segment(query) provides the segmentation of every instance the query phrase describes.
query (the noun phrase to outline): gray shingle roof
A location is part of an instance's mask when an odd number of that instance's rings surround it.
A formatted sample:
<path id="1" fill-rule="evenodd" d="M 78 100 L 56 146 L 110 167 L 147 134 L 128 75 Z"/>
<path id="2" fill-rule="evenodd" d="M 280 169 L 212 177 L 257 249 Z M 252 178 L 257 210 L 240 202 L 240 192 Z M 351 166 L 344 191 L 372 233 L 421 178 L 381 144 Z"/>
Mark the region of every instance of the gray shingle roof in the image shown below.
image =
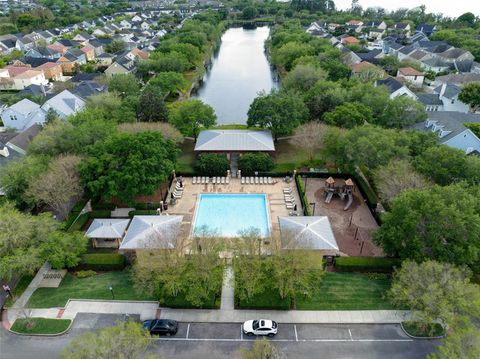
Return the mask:
<path id="1" fill-rule="evenodd" d="M 397 80 L 392 77 L 389 77 L 383 80 L 377 80 L 376 82 L 377 86 L 386 86 L 391 94 L 403 87 L 403 84 Z"/>
<path id="2" fill-rule="evenodd" d="M 270 131 L 238 130 L 205 130 L 200 133 L 195 147 L 195 151 L 209 151 L 232 152 L 238 151 L 242 152 L 257 151 L 262 151 L 266 152 L 275 150 L 272 136 Z"/>
<path id="3" fill-rule="evenodd" d="M 443 105 L 443 103 L 440 99 L 438 94 L 427 94 L 417 93 L 416 95 L 418 99 L 418 101 L 422 103 L 424 105 Z"/>
<path id="4" fill-rule="evenodd" d="M 449 99 L 453 99 L 461 92 L 461 88 L 453 84 L 449 84 L 446 84 L 445 90 L 443 96 Z M 441 85 L 434 89 L 434 92 L 438 94 L 440 94 L 442 90 L 443 85 Z"/>

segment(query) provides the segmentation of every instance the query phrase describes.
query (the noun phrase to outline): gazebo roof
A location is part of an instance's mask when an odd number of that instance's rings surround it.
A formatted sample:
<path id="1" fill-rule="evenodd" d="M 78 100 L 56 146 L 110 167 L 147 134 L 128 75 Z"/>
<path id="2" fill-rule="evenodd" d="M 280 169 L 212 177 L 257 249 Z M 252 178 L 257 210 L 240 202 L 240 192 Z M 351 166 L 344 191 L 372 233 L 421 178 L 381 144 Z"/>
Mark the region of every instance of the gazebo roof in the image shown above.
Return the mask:
<path id="1" fill-rule="evenodd" d="M 171 249 L 175 248 L 177 239 L 183 219 L 183 216 L 175 215 L 138 215 L 133 217 L 132 221 L 119 249 Z"/>
<path id="2" fill-rule="evenodd" d="M 331 184 L 335 183 L 335 181 L 332 177 L 328 177 L 330 178 L 327 178 L 326 182 L 329 184 Z"/>
<path id="3" fill-rule="evenodd" d="M 108 218 L 106 219 L 94 219 L 90 226 L 85 234 L 88 238 L 98 238 L 111 239 L 122 238 L 125 231 L 131 219 L 114 219 Z"/>
<path id="4" fill-rule="evenodd" d="M 287 217 L 279 217 L 279 221 L 282 243 L 282 248 L 287 249 L 302 249 L 325 250 L 337 250 L 339 249 L 329 221 L 328 217 L 324 216 L 289 216 Z"/>
<path id="5" fill-rule="evenodd" d="M 201 131 L 196 142 L 195 151 L 203 152 L 207 151 L 230 152 L 244 152 L 253 151 L 266 152 L 275 151 L 275 148 L 272 136 L 270 131 L 242 130 L 204 130 L 206 131 Z"/>

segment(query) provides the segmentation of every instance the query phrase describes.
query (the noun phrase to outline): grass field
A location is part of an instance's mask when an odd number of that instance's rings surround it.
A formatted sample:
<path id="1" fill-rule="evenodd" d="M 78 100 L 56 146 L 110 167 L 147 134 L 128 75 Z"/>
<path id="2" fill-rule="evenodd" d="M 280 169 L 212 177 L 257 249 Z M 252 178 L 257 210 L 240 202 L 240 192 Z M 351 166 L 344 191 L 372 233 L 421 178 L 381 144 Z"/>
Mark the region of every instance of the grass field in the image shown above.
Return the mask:
<path id="1" fill-rule="evenodd" d="M 120 300 L 155 300 L 156 298 L 146 296 L 136 291 L 133 287 L 130 271 L 128 270 L 109 272 L 86 278 L 79 279 L 69 274 L 67 274 L 58 288 L 39 288 L 34 292 L 29 301 L 27 307 L 33 308 L 63 307 L 69 299 L 112 299 L 112 294 L 108 287 L 113 286 L 114 298 Z"/>
<path id="2" fill-rule="evenodd" d="M 11 328 L 12 331 L 25 334 L 58 334 L 63 332 L 68 329 L 71 322 L 71 319 L 59 319 L 37 318 L 32 318 L 28 319 L 24 318 L 20 318 L 15 320 L 15 321 Z"/>
<path id="3" fill-rule="evenodd" d="M 296 299 L 296 309 L 301 310 L 368 310 L 393 309 L 393 306 L 386 297 L 386 292 L 390 287 L 391 283 L 389 279 L 383 275 L 373 275 L 358 273 L 338 273 L 326 272 L 321 279 L 315 292 L 311 297 L 307 298 L 300 294 Z M 272 291 L 257 296 L 250 301 L 240 303 L 239 308 L 245 309 L 249 308 L 254 309 L 289 309 L 289 301 L 272 294 Z"/>
<path id="4" fill-rule="evenodd" d="M 287 140 L 279 140 L 275 145 L 276 151 L 274 157 L 275 163 L 276 165 L 274 169 L 275 172 L 282 173 L 289 171 L 291 172 L 295 169 L 299 169 L 303 167 L 309 168 L 311 167 L 320 168 L 325 166 L 324 160 L 323 162 L 319 153 L 318 152 L 312 162 L 308 159 L 309 155 L 304 151 L 300 149 L 292 144 Z"/>
<path id="5" fill-rule="evenodd" d="M 32 280 L 34 276 L 25 275 L 21 277 L 21 278 L 14 289 L 12 290 L 13 298 L 9 297 L 6 299 L 5 303 L 5 307 L 10 307 L 19 296 L 21 296 Z"/>
<path id="6" fill-rule="evenodd" d="M 193 165 L 195 160 L 195 156 L 194 151 L 195 143 L 191 140 L 186 139 L 180 146 L 180 153 L 177 159 L 176 169 L 177 173 L 189 173 L 193 172 Z"/>

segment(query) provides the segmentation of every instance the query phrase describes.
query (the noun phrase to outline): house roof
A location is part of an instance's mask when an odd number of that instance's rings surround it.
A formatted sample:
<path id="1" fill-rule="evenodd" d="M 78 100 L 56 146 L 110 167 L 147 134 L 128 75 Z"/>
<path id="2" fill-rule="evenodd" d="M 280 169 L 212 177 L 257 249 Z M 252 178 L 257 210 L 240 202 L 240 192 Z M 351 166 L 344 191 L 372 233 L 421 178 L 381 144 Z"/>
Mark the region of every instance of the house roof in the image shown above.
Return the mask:
<path id="1" fill-rule="evenodd" d="M 206 130 L 200 132 L 195 148 L 195 151 L 209 151 L 232 152 L 239 151 L 243 152 L 248 151 L 275 151 L 275 148 L 272 136 L 270 131 L 238 130 Z"/>
<path id="2" fill-rule="evenodd" d="M 341 39 L 341 41 L 345 43 L 351 43 L 356 44 L 360 42 L 360 40 L 359 40 L 355 37 L 352 36 L 348 36 Z"/>
<path id="3" fill-rule="evenodd" d="M 460 48 L 452 48 L 448 50 L 440 53 L 439 52 L 439 56 L 450 59 L 455 59 L 467 53 L 469 53 L 468 51 Z"/>
<path id="4" fill-rule="evenodd" d="M 394 78 L 392 77 L 388 77 L 388 78 L 381 80 L 377 80 L 376 82 L 377 86 L 386 86 L 391 94 L 395 92 L 404 86 L 403 84 Z"/>
<path id="5" fill-rule="evenodd" d="M 32 112 L 40 108 L 40 105 L 28 99 L 23 99 L 9 107 L 10 109 L 14 110 L 19 113 L 20 113 L 25 116 L 26 116 Z"/>
<path id="6" fill-rule="evenodd" d="M 38 76 L 39 75 L 43 74 L 43 71 L 40 71 L 29 69 L 27 71 L 23 72 L 20 74 L 16 76 L 16 78 L 21 79 L 26 79 Z"/>
<path id="7" fill-rule="evenodd" d="M 123 239 L 120 249 L 173 249 L 176 247 L 177 239 L 183 219 L 183 216 L 175 215 L 154 215 L 150 216 L 146 215 L 138 215 L 133 217 L 133 218 L 126 234 Z"/>
<path id="8" fill-rule="evenodd" d="M 8 70 L 10 76 L 13 77 L 17 76 L 31 69 L 31 66 L 12 66 L 10 65 L 3 68 L 4 69 Z"/>
<path id="9" fill-rule="evenodd" d="M 353 73 L 359 73 L 366 70 L 370 69 L 373 70 L 378 70 L 379 72 L 383 72 L 385 71 L 381 68 L 367 61 L 363 61 L 360 63 L 351 65 L 350 68 L 351 68 Z"/>
<path id="10" fill-rule="evenodd" d="M 95 50 L 91 47 L 83 47 L 79 50 L 85 53 L 87 53 Z"/>
<path id="11" fill-rule="evenodd" d="M 59 65 L 58 63 L 52 62 L 50 62 L 50 61 L 36 67 L 35 69 L 40 70 L 48 69 L 56 67 L 60 66 Z"/>
<path id="12" fill-rule="evenodd" d="M 0 141 L 0 150 L 3 150 L 1 154 L 0 155 L 0 168 L 5 165 L 12 161 L 20 159 L 22 156 L 22 154 L 10 148 L 1 140 Z M 0 187 L 0 196 L 2 193 L 2 191 Z M 5 150 L 6 147 L 6 152 Z"/>
<path id="13" fill-rule="evenodd" d="M 50 108 L 52 108 L 60 114 L 68 116 L 85 107 L 85 102 L 77 96 L 73 94 L 68 90 L 64 90 L 55 96 L 46 101 L 42 107 L 46 111 Z"/>
<path id="14" fill-rule="evenodd" d="M 33 124 L 33 125 L 29 127 L 10 140 L 7 144 L 10 147 L 17 148 L 24 152 L 25 153 L 27 149 L 28 146 L 34 137 L 42 130 L 42 126 L 38 124 Z"/>
<path id="15" fill-rule="evenodd" d="M 99 94 L 106 91 L 107 87 L 104 85 L 99 84 L 98 82 L 92 81 L 81 81 L 72 91 L 72 93 L 82 98 L 82 99 L 86 99 L 91 96 Z"/>
<path id="16" fill-rule="evenodd" d="M 91 224 L 85 234 L 86 237 L 92 238 L 96 238 L 113 239 L 122 238 L 129 223 L 130 223 L 130 219 L 124 219 L 114 218 L 102 219 L 96 218 Z"/>
<path id="17" fill-rule="evenodd" d="M 44 85 L 31 84 L 22 90 L 17 93 L 18 96 L 32 95 L 33 96 L 41 96 L 45 97 L 48 90 Z"/>
<path id="18" fill-rule="evenodd" d="M 441 126 L 443 131 L 451 131 L 447 135 L 439 139 L 439 143 L 444 143 L 466 130 L 465 123 L 480 123 L 480 114 L 465 113 L 450 111 L 435 111 L 431 112 L 428 112 L 428 120 L 433 121 L 436 125 Z M 424 121 L 414 125 L 413 128 L 425 132 L 431 132 L 433 127 L 425 127 L 426 122 Z"/>
<path id="19" fill-rule="evenodd" d="M 444 104 L 443 103 L 440 99 L 439 95 L 437 94 L 433 94 L 417 93 L 416 95 L 418 99 L 419 102 L 426 106 L 427 105 L 436 105 L 440 106 Z"/>
<path id="20" fill-rule="evenodd" d="M 324 250 L 339 250 L 338 245 L 335 239 L 328 217 L 324 216 L 289 216 L 287 217 L 278 217 L 280 229 L 282 245 L 282 248 L 287 249 L 301 249 Z"/>
<path id="21" fill-rule="evenodd" d="M 398 71 L 401 74 L 405 76 L 421 76 L 425 75 L 421 72 L 411 67 L 402 67 L 404 68 L 399 68 Z"/>
<path id="22" fill-rule="evenodd" d="M 480 81 L 480 73 L 462 73 L 458 74 L 451 74 L 437 77 L 435 80 L 436 83 L 450 83 L 458 85 L 463 85 L 467 83 L 476 81 Z"/>
<path id="23" fill-rule="evenodd" d="M 435 93 L 439 94 L 441 93 L 444 86 L 445 86 L 445 90 L 443 94 L 443 96 L 449 99 L 454 99 L 460 93 L 462 89 L 454 84 L 452 84 L 448 83 L 448 84 L 441 85 L 434 89 Z"/>

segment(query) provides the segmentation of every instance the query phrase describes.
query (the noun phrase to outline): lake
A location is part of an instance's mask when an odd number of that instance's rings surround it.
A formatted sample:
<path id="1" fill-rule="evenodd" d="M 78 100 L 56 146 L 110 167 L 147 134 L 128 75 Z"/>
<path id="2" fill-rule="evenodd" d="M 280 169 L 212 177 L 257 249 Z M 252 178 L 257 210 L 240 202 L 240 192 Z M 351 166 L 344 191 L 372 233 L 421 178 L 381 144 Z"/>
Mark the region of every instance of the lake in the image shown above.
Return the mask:
<path id="1" fill-rule="evenodd" d="M 264 26 L 254 29 L 230 28 L 223 35 L 219 51 L 214 58 L 210 69 L 204 77 L 203 82 L 194 97 L 199 99 L 213 107 L 217 116 L 217 124 L 245 124 L 247 120 L 247 113 L 250 105 L 259 92 L 263 90 L 268 92 L 276 86 L 275 77 L 264 52 L 264 43 L 269 35 L 269 27 Z"/>

